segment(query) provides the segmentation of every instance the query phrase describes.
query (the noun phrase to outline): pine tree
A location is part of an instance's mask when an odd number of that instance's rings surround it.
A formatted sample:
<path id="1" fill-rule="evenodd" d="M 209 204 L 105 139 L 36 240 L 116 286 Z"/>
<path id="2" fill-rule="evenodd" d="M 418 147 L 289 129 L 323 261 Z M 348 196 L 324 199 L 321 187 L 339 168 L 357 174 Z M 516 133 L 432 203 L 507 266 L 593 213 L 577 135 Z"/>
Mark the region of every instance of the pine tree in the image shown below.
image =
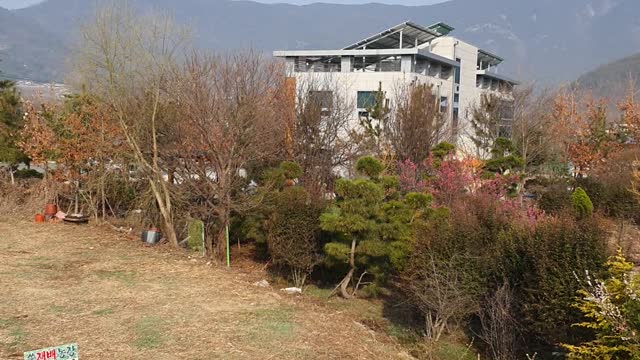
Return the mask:
<path id="1" fill-rule="evenodd" d="M 410 250 L 413 233 L 413 224 L 428 215 L 431 197 L 423 193 L 413 193 L 403 194 L 399 192 L 400 183 L 397 177 L 381 176 L 382 167 L 379 161 L 369 156 L 358 160 L 357 169 L 366 177 L 352 180 L 342 179 L 336 183 L 337 202 L 321 215 L 320 221 L 322 229 L 333 234 L 333 240 L 324 247 L 328 265 L 338 268 L 347 267 L 348 271 L 338 287 L 343 297 L 350 298 L 355 295 L 362 279 L 368 279 L 369 289 L 374 291 L 380 288 L 392 271 L 402 268 L 406 256 Z M 358 279 L 355 271 L 361 272 Z"/>
<path id="2" fill-rule="evenodd" d="M 485 169 L 491 172 L 502 174 L 509 170 L 517 168 L 521 168 L 524 164 L 522 157 L 520 157 L 513 143 L 510 139 L 503 137 L 498 137 L 493 141 L 493 145 L 491 149 L 491 158 L 485 162 Z"/>

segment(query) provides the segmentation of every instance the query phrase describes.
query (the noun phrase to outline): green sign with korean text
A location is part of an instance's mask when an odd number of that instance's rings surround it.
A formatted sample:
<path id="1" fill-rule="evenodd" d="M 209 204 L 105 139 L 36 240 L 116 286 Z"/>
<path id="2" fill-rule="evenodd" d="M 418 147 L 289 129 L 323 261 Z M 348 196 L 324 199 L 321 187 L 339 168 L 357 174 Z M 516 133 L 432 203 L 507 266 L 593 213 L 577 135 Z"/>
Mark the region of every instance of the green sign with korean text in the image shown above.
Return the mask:
<path id="1" fill-rule="evenodd" d="M 26 352 L 24 354 L 24 360 L 79 360 L 78 348 L 78 344 L 68 344 L 54 347 Z"/>

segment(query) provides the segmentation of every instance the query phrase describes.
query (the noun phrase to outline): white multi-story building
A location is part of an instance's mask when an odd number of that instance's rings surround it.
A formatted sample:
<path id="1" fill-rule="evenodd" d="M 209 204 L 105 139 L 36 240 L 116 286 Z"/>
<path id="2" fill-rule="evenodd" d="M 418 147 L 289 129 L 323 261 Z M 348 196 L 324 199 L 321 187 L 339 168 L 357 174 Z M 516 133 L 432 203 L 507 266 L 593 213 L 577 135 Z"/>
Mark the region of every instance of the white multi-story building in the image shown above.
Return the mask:
<path id="1" fill-rule="evenodd" d="M 441 110 L 449 116 L 454 137 L 458 135 L 458 130 L 466 126 L 471 108 L 480 101 L 481 95 L 485 93 L 495 93 L 506 99 L 510 98 L 512 89 L 518 82 L 498 72 L 498 66 L 504 59 L 449 35 L 454 29 L 447 24 L 439 23 L 425 27 L 410 22 L 406 22 L 341 49 L 333 50 L 311 50 L 275 51 L 274 56 L 285 59 L 288 71 L 300 83 L 319 75 L 341 85 L 344 96 L 352 101 L 355 119 L 370 106 L 375 94 L 381 86 L 386 98 L 393 99 L 400 84 L 408 84 L 412 82 L 432 84 L 436 98 L 440 100 Z"/>

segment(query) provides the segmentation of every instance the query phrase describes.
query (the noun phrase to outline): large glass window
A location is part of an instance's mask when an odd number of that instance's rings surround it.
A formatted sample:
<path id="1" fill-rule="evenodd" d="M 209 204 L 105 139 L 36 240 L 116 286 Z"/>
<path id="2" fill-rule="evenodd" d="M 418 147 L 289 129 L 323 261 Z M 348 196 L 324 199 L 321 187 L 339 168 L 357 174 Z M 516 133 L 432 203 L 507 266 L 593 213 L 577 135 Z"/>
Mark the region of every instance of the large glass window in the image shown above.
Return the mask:
<path id="1" fill-rule="evenodd" d="M 376 97 L 377 91 L 358 91 L 357 96 L 357 107 L 360 109 L 366 109 L 370 108 L 374 106 L 376 101 Z"/>
<path id="2" fill-rule="evenodd" d="M 500 117 L 501 119 L 499 131 L 499 136 L 509 138 L 511 138 L 512 134 L 512 126 L 515 109 L 514 102 L 512 101 L 505 100 L 500 102 Z"/>
<path id="3" fill-rule="evenodd" d="M 461 60 L 462 59 L 458 58 L 455 60 L 459 63 L 458 67 L 454 68 L 455 76 L 455 82 L 456 84 L 460 84 L 461 72 Z"/>

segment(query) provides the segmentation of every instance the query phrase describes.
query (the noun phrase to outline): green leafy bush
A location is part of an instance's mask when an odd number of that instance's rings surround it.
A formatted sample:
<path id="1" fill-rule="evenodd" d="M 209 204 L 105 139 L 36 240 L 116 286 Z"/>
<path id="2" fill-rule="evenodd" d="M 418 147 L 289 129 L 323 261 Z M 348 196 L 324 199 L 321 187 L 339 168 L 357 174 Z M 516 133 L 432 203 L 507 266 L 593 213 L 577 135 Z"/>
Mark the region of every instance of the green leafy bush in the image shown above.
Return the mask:
<path id="1" fill-rule="evenodd" d="M 501 237 L 497 250 L 496 279 L 507 278 L 514 289 L 518 303 L 516 314 L 521 325 L 523 334 L 529 339 L 539 339 L 543 348 L 552 349 L 560 342 L 572 342 L 585 336 L 585 332 L 570 325 L 580 320 L 580 314 L 571 307 L 575 292 L 580 286 L 574 274 L 589 270 L 597 272 L 602 269 L 602 264 L 607 255 L 606 241 L 607 235 L 598 217 L 590 217 L 580 220 L 570 216 L 549 217 L 540 222 L 533 231 L 514 229 Z"/>
<path id="2" fill-rule="evenodd" d="M 287 161 L 285 161 L 280 164 L 279 169 L 284 177 L 287 179 L 295 179 L 301 177 L 303 173 L 302 169 L 298 163 Z"/>
<path id="3" fill-rule="evenodd" d="M 518 155 L 514 145 L 510 139 L 502 137 L 498 137 L 494 142 L 491 151 L 491 159 L 487 160 L 485 164 L 485 169 L 490 172 L 498 173 L 502 173 L 508 170 L 522 167 L 524 164 L 524 160 Z"/>
<path id="4" fill-rule="evenodd" d="M 324 202 L 312 201 L 303 187 L 289 187 L 275 195 L 273 211 L 269 219 L 267 228 L 268 232 L 267 241 L 270 255 L 274 264 L 289 269 L 295 286 L 302 288 L 306 281 L 307 277 L 321 260 L 321 242 L 320 215 L 324 209 Z"/>
<path id="5" fill-rule="evenodd" d="M 284 161 L 277 167 L 268 169 L 263 172 L 262 177 L 262 181 L 267 184 L 272 185 L 277 189 L 281 189 L 284 187 L 287 180 L 293 180 L 298 178 L 302 176 L 303 172 L 302 168 L 298 164 L 294 162 Z"/>
<path id="6" fill-rule="evenodd" d="M 582 339 L 588 334 L 570 325 L 580 320 L 580 314 L 570 307 L 579 284 L 573 273 L 589 269 L 598 271 L 606 254 L 606 234 L 598 217 L 594 216 L 579 220 L 572 216 L 558 217 L 538 216 L 530 209 L 514 206 L 514 202 L 478 193 L 469 193 L 452 203 L 447 211 L 431 215 L 431 220 L 419 228 L 403 272 L 404 285 L 412 302 L 420 309 L 425 320 L 427 334 L 437 339 L 442 322 L 450 324 L 466 324 L 467 329 L 476 332 L 483 339 L 495 339 L 495 323 L 479 329 L 473 327 L 479 323 L 480 309 L 495 308 L 496 293 L 501 289 L 508 289 L 513 300 L 506 310 L 505 319 L 515 319 L 502 333 L 514 334 L 510 341 L 514 343 L 512 358 L 524 357 L 524 353 L 538 352 L 542 358 L 557 350 L 557 344 Z"/>

